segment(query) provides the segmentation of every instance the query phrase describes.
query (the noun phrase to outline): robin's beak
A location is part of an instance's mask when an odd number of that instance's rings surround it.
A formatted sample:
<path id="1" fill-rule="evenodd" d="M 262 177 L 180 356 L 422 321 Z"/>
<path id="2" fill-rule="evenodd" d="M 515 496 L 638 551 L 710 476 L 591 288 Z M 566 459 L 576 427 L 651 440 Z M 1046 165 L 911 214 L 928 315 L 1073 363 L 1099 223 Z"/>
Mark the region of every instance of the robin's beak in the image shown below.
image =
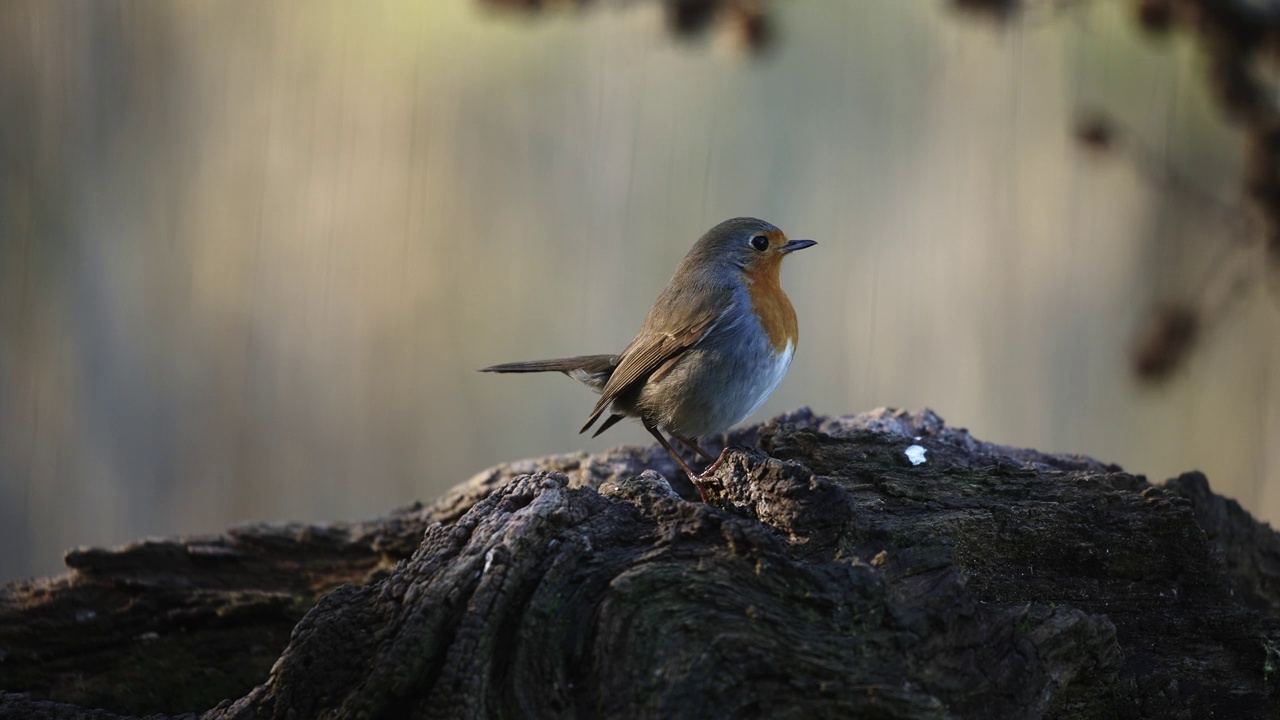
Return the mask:
<path id="1" fill-rule="evenodd" d="M 785 244 L 779 249 L 781 253 L 786 254 L 816 245 L 816 241 L 805 239 L 801 239 L 799 240 L 791 240 Z"/>

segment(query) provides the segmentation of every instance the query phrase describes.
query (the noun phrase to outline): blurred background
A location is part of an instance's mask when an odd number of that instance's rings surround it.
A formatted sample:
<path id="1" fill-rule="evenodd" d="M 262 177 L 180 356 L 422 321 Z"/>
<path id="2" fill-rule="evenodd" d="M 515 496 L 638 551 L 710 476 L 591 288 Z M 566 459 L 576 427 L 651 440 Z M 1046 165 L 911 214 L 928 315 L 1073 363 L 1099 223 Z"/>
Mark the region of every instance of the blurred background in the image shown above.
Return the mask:
<path id="1" fill-rule="evenodd" d="M 119 543 L 146 535 L 210 532 L 249 519 L 357 519 L 435 495 L 495 462 L 650 440 L 628 422 L 592 441 L 576 433 L 595 396 L 563 376 L 485 376 L 473 370 L 495 362 L 621 350 L 690 244 L 709 226 L 734 215 L 757 215 L 821 245 L 788 261 L 782 280 L 800 315 L 801 341 L 789 375 L 755 420 L 806 404 L 826 415 L 890 406 L 931 409 L 989 441 L 1097 456 L 1157 481 L 1194 468 L 1261 519 L 1280 521 L 1280 301 L 1241 179 L 1248 150 L 1206 77 L 1204 48 L 1191 34 L 1154 36 L 1140 27 L 1132 2 L 1040 3 L 1013 17 L 1002 4 L 935 0 L 786 0 L 701 22 L 653 1 L 534 12 L 470 0 L 145 2 L 9 0 L 0 13 L 0 581 L 57 571 L 68 547 Z"/>

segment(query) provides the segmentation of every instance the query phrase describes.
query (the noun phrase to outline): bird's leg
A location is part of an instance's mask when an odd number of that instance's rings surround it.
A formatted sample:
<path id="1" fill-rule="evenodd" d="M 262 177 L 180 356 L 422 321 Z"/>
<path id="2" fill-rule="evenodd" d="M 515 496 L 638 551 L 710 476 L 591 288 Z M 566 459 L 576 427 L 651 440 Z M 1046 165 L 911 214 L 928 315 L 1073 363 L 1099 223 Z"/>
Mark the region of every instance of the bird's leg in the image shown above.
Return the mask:
<path id="1" fill-rule="evenodd" d="M 713 473 L 723 460 L 727 447 L 723 449 L 719 457 L 714 457 L 699 446 L 695 438 L 687 438 L 676 435 L 672 435 L 678 440 L 686 446 L 693 450 L 708 462 L 699 478 L 704 478 L 708 475 Z"/>
<path id="2" fill-rule="evenodd" d="M 704 503 L 709 503 L 709 498 L 705 490 L 702 485 L 700 476 L 693 472 L 681 457 L 671 446 L 658 429 L 647 420 L 642 420 L 643 426 L 652 434 L 686 474 L 694 486 L 698 491 L 701 498 Z"/>
<path id="3" fill-rule="evenodd" d="M 672 435 L 679 441 L 696 452 L 709 462 L 707 466 L 699 477 L 703 478 L 714 473 L 724 460 L 729 449 L 729 446 L 725 446 L 718 457 L 713 457 L 699 446 L 694 438 L 687 438 L 676 435 Z"/>
<path id="4" fill-rule="evenodd" d="M 715 458 L 713 457 L 699 446 L 695 438 L 688 438 L 677 435 L 672 435 L 681 443 L 694 451 L 703 458 L 709 462 L 714 462 Z"/>

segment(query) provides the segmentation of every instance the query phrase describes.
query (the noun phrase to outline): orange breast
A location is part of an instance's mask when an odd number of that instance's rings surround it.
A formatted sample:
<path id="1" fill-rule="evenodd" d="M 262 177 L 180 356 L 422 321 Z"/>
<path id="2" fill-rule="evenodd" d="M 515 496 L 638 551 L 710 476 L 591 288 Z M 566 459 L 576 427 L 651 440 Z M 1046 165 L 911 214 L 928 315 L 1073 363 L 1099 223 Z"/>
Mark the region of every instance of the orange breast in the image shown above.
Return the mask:
<path id="1" fill-rule="evenodd" d="M 788 298 L 783 291 L 780 284 L 781 256 L 751 270 L 746 276 L 748 290 L 753 308 L 775 351 L 780 353 L 784 351 L 788 342 L 792 343 L 793 347 L 798 344 L 798 324 L 796 314 Z"/>

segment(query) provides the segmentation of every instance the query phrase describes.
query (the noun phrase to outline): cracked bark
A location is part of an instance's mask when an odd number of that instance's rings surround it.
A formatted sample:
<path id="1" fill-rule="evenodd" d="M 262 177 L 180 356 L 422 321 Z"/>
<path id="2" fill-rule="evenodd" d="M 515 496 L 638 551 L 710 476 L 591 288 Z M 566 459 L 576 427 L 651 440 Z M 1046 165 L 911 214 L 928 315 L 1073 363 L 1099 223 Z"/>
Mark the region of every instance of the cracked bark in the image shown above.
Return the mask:
<path id="1" fill-rule="evenodd" d="M 596 456 L 577 454 L 504 465 L 481 474 L 432 503 L 359 524 L 247 526 L 218 537 L 146 542 L 117 550 L 72 552 L 68 576 L 11 585 L 0 594 L 0 688 L 0 717 L 111 718 L 156 713 L 201 718 L 746 717 L 1017 718 L 1270 717 L 1280 713 L 1280 537 L 1189 473 L 1161 487 L 1088 458 L 1050 455 L 980 442 L 932 415 L 882 411 L 829 420 L 801 411 L 732 434 L 733 448 L 710 482 L 711 506 L 686 501 L 693 491 L 654 448 L 623 448 Z M 913 466 L 903 451 L 914 443 L 927 449 L 925 463 Z"/>

